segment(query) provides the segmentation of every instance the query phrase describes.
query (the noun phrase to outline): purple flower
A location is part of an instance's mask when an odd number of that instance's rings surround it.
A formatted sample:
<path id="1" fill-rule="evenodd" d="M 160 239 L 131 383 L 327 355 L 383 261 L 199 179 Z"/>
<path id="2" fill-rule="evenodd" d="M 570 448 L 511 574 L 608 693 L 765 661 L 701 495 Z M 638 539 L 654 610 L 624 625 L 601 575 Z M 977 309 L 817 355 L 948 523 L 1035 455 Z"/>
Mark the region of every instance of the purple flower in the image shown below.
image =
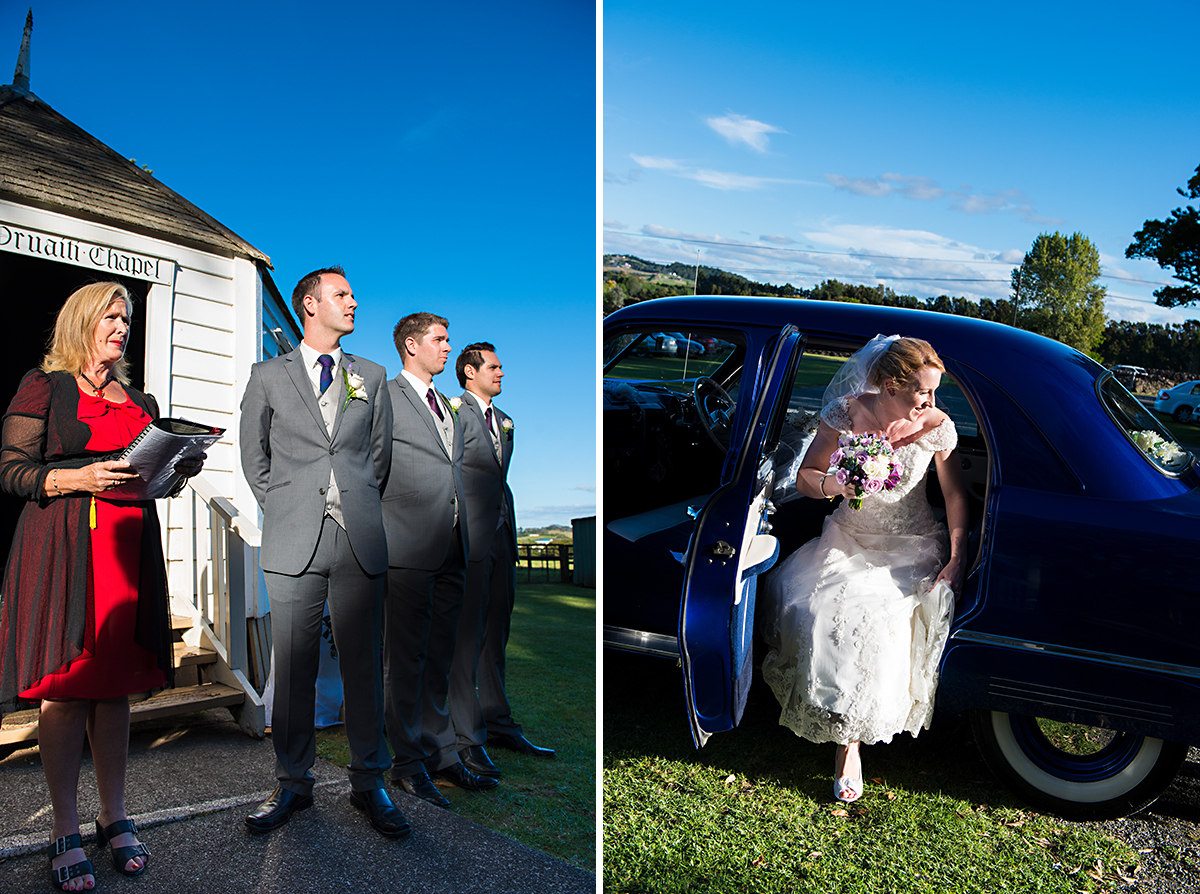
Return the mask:
<path id="1" fill-rule="evenodd" d="M 875 494 L 880 492 L 884 486 L 881 479 L 867 479 L 862 485 L 864 491 L 868 494 Z"/>
<path id="2" fill-rule="evenodd" d="M 870 458 L 868 453 L 864 450 L 860 450 L 854 457 L 856 461 L 860 464 L 867 462 Z"/>
<path id="3" fill-rule="evenodd" d="M 839 484 L 844 486 L 849 480 L 850 476 L 846 469 L 840 468 L 836 471 L 835 477 Z"/>
<path id="4" fill-rule="evenodd" d="M 830 465 L 837 465 L 841 463 L 845 456 L 844 452 L 840 446 L 830 455 Z"/>

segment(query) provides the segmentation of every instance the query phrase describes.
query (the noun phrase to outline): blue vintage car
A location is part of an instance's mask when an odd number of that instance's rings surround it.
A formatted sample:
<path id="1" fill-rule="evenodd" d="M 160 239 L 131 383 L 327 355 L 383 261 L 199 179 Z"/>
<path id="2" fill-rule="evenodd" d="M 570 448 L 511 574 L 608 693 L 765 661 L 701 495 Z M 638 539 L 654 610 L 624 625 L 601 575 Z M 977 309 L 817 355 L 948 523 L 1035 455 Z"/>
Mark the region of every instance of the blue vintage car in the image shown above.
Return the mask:
<path id="1" fill-rule="evenodd" d="M 682 665 L 686 706 L 695 743 L 738 724 L 753 674 L 756 576 L 818 532 L 832 504 L 799 496 L 792 483 L 827 382 L 843 358 L 878 333 L 923 337 L 935 346 L 948 370 L 936 399 L 956 422 L 971 520 L 969 568 L 939 672 L 938 711 L 972 713 L 976 737 L 990 766 L 1032 803 L 1073 818 L 1115 816 L 1143 808 L 1170 783 L 1187 755 L 1187 743 L 1200 743 L 1200 587 L 1188 560 L 1200 542 L 1200 479 L 1193 458 L 1109 371 L 1073 348 L 1008 326 L 931 312 L 788 299 L 697 297 L 654 300 L 626 307 L 606 318 L 604 328 L 604 633 L 606 646 L 674 658 Z M 640 356 L 633 347 L 662 330 L 718 340 L 730 348 L 712 356 Z M 930 501 L 939 505 L 937 476 L 930 475 Z"/>

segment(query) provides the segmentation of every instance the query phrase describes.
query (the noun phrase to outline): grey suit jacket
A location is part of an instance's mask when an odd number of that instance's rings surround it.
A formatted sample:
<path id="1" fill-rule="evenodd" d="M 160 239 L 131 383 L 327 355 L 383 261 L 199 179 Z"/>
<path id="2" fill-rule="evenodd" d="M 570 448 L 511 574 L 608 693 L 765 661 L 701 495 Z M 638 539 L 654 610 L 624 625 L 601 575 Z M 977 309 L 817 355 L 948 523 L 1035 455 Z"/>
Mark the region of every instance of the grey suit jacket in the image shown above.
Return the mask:
<path id="1" fill-rule="evenodd" d="M 386 533 L 389 566 L 433 571 L 440 567 L 445 557 L 453 530 L 455 496 L 460 507 L 459 534 L 464 557 L 469 555 L 469 526 L 462 480 L 463 434 L 457 415 L 443 402 L 443 409 L 454 422 L 454 455 L 448 454 L 424 395 L 418 395 L 402 373 L 386 383 L 393 414 L 391 441 L 391 468 L 382 499 L 384 528 Z"/>
<path id="2" fill-rule="evenodd" d="M 346 401 L 345 376 L 338 376 L 331 388 L 338 388 L 338 413 L 329 436 L 299 348 L 287 354 L 253 365 L 241 406 L 240 447 L 244 474 L 264 514 L 260 563 L 265 571 L 299 575 L 309 563 L 319 538 L 331 468 L 336 478 L 346 530 L 354 555 L 367 574 L 382 574 L 387 569 L 387 549 L 382 520 L 380 493 L 391 459 L 392 406 L 385 389 L 386 373 L 382 366 L 343 352 L 343 365 L 364 378 L 368 399 Z"/>
<path id="3" fill-rule="evenodd" d="M 515 517 L 513 497 L 506 480 L 513 448 L 513 428 L 503 431 L 504 421 L 512 419 L 492 403 L 493 415 L 499 421 L 501 452 L 498 458 L 486 428 L 483 412 L 474 398 L 464 393 L 462 397 L 462 408 L 459 413 L 464 436 L 463 478 L 473 553 L 472 560 L 482 560 L 489 554 L 500 519 L 502 507 L 507 499 L 507 534 L 514 557 L 516 553 Z"/>

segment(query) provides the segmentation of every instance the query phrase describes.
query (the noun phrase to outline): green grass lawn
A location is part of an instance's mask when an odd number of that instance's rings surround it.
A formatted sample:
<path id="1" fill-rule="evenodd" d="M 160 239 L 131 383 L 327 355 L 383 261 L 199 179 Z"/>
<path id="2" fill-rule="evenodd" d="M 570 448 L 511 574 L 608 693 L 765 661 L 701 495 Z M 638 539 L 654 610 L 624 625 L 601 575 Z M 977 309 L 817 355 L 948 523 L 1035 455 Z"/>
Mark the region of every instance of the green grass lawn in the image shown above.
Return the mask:
<path id="1" fill-rule="evenodd" d="M 514 713 L 531 742 L 557 749 L 556 760 L 544 760 L 500 750 L 489 752 L 504 774 L 498 788 L 480 794 L 451 787 L 440 788 L 460 816 L 591 872 L 595 869 L 596 801 L 595 656 L 595 591 L 564 584 L 518 584 L 506 668 L 508 692 Z M 350 761 L 342 726 L 318 732 L 318 756 L 341 766 Z"/>
<path id="2" fill-rule="evenodd" d="M 743 721 L 736 730 L 714 736 L 703 750 L 694 750 L 686 727 L 680 671 L 673 664 L 611 653 L 605 656 L 604 753 L 604 891 L 637 894 L 677 892 L 994 892 L 1064 892 L 1113 890 L 1133 873 L 1137 855 L 1124 845 L 1086 824 L 1066 825 L 1034 811 L 996 782 L 979 757 L 964 718 L 941 717 L 917 739 L 904 736 L 890 744 L 863 747 L 867 793 L 851 806 L 832 800 L 833 745 L 806 743 L 778 724 L 778 706 L 761 680 L 756 681 Z"/>
<path id="3" fill-rule="evenodd" d="M 1200 456 L 1200 426 L 1190 423 L 1186 424 L 1175 422 L 1169 415 L 1151 411 L 1154 416 L 1171 432 L 1177 442 L 1196 456 Z"/>

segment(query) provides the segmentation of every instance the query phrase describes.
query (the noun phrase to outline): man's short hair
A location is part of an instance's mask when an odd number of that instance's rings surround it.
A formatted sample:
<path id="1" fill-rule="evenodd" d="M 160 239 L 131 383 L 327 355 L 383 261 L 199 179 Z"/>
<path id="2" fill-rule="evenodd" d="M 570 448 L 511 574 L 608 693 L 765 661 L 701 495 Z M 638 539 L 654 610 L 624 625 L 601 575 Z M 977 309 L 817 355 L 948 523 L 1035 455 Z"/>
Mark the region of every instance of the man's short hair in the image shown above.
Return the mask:
<path id="1" fill-rule="evenodd" d="M 468 345 L 461 350 L 456 362 L 456 372 L 460 387 L 466 388 L 467 379 L 465 375 L 465 367 L 469 365 L 477 370 L 481 368 L 484 362 L 482 355 L 483 351 L 495 352 L 495 346 L 486 342 L 479 342 Z"/>
<path id="2" fill-rule="evenodd" d="M 404 345 L 407 337 L 419 341 L 431 326 L 436 324 L 448 328 L 449 323 L 446 318 L 427 312 L 416 312 L 401 318 L 394 328 L 393 337 L 395 346 L 401 358 L 406 356 Z"/>
<path id="3" fill-rule="evenodd" d="M 292 307 L 302 328 L 306 317 L 303 300 L 306 295 L 313 295 L 319 302 L 320 296 L 318 288 L 321 278 L 325 274 L 333 274 L 345 277 L 345 270 L 339 265 L 314 270 L 302 277 L 295 287 L 292 294 Z"/>

